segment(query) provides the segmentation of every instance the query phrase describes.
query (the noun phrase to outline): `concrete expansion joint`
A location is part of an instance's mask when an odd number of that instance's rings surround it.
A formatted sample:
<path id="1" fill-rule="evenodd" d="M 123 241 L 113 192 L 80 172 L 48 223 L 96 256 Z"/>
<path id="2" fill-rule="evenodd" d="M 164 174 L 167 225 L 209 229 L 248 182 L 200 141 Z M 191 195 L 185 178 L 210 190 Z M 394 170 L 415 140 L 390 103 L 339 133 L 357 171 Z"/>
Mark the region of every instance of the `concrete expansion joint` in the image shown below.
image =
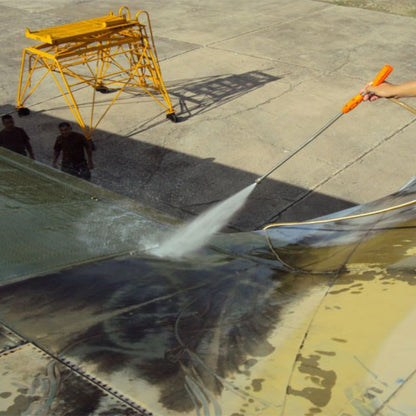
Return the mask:
<path id="1" fill-rule="evenodd" d="M 270 62 L 280 62 L 286 64 L 290 64 L 287 62 L 281 61 L 275 58 L 268 57 L 266 56 L 262 56 L 246 53 L 240 52 L 230 49 L 219 47 L 210 46 L 206 48 L 218 51 L 228 52 L 233 54 L 239 56 L 247 57 Z"/>
<path id="2" fill-rule="evenodd" d="M 256 105 L 242 109 L 232 113 L 227 114 L 223 116 L 209 117 L 205 118 L 205 120 L 224 120 L 231 119 L 242 114 L 244 114 L 250 111 L 261 110 L 274 116 L 276 115 L 260 107 L 262 107 L 269 104 L 278 99 L 283 97 L 294 90 L 297 86 L 302 83 L 299 83 L 295 85 L 290 85 L 289 88 L 279 94 L 267 99 L 264 101 L 256 104 Z"/>
<path id="3" fill-rule="evenodd" d="M 269 25 L 260 25 L 258 28 L 242 32 L 236 35 L 225 38 L 208 43 L 202 46 L 209 48 L 217 44 L 235 39 L 256 33 L 265 31 L 271 28 L 275 28 L 280 26 L 289 25 L 294 23 L 303 19 L 303 16 L 299 15 L 299 16 L 295 18 L 268 24 Z M 312 16 L 322 13 L 323 10 L 330 9 L 334 7 L 333 5 L 327 5 L 322 7 L 322 10 L 313 11 L 308 14 Z"/>
<path id="4" fill-rule="evenodd" d="M 269 218 L 259 226 L 260 229 L 264 227 L 266 225 L 273 222 L 277 222 L 278 221 L 280 216 L 284 213 L 291 208 L 295 206 L 313 192 L 313 190 L 309 190 L 303 194 L 298 198 L 297 199 L 290 202 L 282 209 L 275 215 Z"/>
<path id="5" fill-rule="evenodd" d="M 197 44 L 198 43 L 185 42 L 191 45 L 195 45 L 195 47 L 191 49 L 175 54 L 169 56 L 164 58 L 158 59 L 159 62 L 163 62 L 168 61 L 172 59 L 176 59 L 176 58 L 190 53 L 196 51 L 194 50 L 202 49 L 206 46 L 205 45 Z M 172 42 L 177 42 L 177 40 L 170 38 L 163 38 L 166 39 Z M 179 41 L 182 42 L 184 41 Z"/>
<path id="6" fill-rule="evenodd" d="M 338 175 L 351 166 L 360 161 L 366 156 L 378 148 L 383 144 L 389 141 L 394 138 L 400 133 L 415 122 L 416 118 L 397 129 L 391 134 L 389 136 L 385 137 L 377 143 L 362 153 L 354 159 L 339 169 L 331 175 L 326 179 L 313 188 L 314 191 L 331 179 Z"/>
<path id="7" fill-rule="evenodd" d="M 289 86 L 289 88 L 279 94 L 265 100 L 253 106 L 244 108 L 244 109 L 238 111 L 231 114 L 227 114 L 223 119 L 225 120 L 232 117 L 238 116 L 238 115 L 246 113 L 250 111 L 262 109 L 260 108 L 271 103 L 276 100 L 281 98 L 294 90 L 298 84 L 295 86 Z"/>
<path id="8" fill-rule="evenodd" d="M 167 58 L 162 59 L 161 61 L 167 61 L 171 59 L 177 58 L 195 51 L 203 48 L 203 46 L 198 44 L 192 44 L 196 46 L 195 47 L 189 50 L 179 53 L 171 55 Z"/>
<path id="9" fill-rule="evenodd" d="M 297 205 L 312 193 L 317 191 L 321 187 L 334 178 L 355 164 L 360 161 L 366 156 L 375 150 L 383 144 L 387 142 L 392 139 L 407 128 L 416 122 L 416 117 L 414 119 L 397 129 L 391 134 L 380 141 L 355 158 L 344 165 L 340 168 L 312 187 L 295 200 L 291 202 L 281 210 L 275 215 L 267 220 L 263 225 L 267 224 L 267 223 L 276 221 L 284 212 L 293 207 Z"/>
<path id="10" fill-rule="evenodd" d="M 416 122 L 416 118 L 413 118 L 412 120 L 401 127 L 397 129 L 390 135 L 381 140 L 380 142 L 373 146 L 376 148 L 380 146 L 382 144 L 390 140 Z"/>

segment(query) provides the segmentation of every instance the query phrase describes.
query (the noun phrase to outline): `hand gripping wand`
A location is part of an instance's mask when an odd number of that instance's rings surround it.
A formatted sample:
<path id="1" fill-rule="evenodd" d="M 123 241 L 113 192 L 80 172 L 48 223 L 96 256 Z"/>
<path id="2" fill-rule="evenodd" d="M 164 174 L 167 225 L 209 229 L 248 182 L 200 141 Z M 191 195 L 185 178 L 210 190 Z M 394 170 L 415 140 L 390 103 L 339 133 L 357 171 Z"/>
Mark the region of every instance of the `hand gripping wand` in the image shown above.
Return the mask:
<path id="1" fill-rule="evenodd" d="M 300 146 L 266 173 L 254 181 L 257 185 L 272 173 L 295 155 L 310 143 L 342 116 L 355 108 L 359 104 L 363 101 L 364 93 L 360 93 L 355 96 L 348 101 L 343 107 L 341 111 L 310 137 Z M 377 86 L 384 82 L 387 77 L 389 76 L 393 69 L 390 65 L 385 65 L 380 71 L 377 75 L 372 82 L 372 85 Z"/>

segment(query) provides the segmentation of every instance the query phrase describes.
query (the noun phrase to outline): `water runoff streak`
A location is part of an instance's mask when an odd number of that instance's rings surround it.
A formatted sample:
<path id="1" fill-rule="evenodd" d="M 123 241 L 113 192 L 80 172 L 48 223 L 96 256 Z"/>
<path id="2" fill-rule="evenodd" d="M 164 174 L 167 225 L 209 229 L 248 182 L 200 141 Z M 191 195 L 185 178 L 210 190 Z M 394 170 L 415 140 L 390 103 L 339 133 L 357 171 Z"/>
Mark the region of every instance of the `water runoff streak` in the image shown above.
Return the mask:
<path id="1" fill-rule="evenodd" d="M 223 201 L 217 204 L 198 216 L 194 220 L 175 231 L 171 236 L 158 247 L 150 252 L 156 256 L 174 258 L 181 258 L 193 252 L 195 252 L 207 244 L 213 235 L 222 229 L 228 222 L 244 205 L 247 199 L 258 183 L 254 183 Z"/>

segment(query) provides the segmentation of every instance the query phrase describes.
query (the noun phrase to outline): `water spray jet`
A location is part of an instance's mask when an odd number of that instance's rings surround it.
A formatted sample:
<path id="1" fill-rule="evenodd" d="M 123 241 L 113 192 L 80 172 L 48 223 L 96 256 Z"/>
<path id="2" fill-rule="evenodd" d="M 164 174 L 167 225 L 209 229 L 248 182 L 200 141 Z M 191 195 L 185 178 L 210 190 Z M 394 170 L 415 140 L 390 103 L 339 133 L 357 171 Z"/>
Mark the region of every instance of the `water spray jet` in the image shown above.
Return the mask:
<path id="1" fill-rule="evenodd" d="M 330 120 L 289 155 L 278 163 L 271 169 L 262 176 L 256 179 L 252 184 L 201 214 L 192 221 L 179 229 L 157 248 L 149 250 L 151 253 L 160 257 L 181 258 L 196 251 L 206 245 L 212 236 L 227 224 L 231 217 L 235 215 L 244 205 L 249 196 L 257 185 L 309 144 L 343 115 L 354 109 L 357 105 L 363 101 L 364 94 L 360 93 L 347 102 L 339 113 Z M 372 83 L 374 86 L 381 84 L 386 79 L 393 69 L 390 65 L 385 65 L 377 75 Z"/>

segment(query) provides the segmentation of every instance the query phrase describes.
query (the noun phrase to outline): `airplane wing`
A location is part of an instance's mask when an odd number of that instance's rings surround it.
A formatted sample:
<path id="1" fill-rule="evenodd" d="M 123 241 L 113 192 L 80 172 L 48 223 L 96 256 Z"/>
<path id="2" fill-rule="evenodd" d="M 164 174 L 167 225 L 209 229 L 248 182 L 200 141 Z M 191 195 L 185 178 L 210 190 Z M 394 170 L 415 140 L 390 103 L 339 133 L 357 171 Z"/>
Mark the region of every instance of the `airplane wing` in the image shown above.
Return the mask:
<path id="1" fill-rule="evenodd" d="M 217 235 L 210 245 L 191 258 L 176 261 L 151 256 L 148 251 L 174 223 L 170 218 L 89 183 L 58 172 L 0 148 L 0 199 L 2 240 L 0 282 L 0 361 L 2 370 L 0 415 L 98 415 L 223 416 L 364 415 L 415 415 L 416 323 L 416 232 L 415 181 L 383 199 L 306 223 L 268 226 L 263 231 Z"/>

